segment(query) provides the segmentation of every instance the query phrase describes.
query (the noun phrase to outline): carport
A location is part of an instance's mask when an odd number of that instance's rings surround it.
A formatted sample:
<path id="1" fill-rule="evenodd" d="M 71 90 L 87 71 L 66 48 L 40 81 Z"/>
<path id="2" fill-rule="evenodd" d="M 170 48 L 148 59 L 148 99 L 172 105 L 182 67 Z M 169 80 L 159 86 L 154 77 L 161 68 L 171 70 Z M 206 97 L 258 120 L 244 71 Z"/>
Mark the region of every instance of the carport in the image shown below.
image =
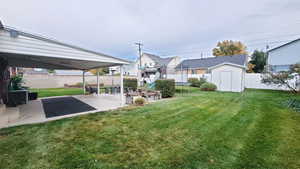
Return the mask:
<path id="1" fill-rule="evenodd" d="M 121 73 L 120 74 L 121 78 L 120 85 L 120 96 L 121 104 L 124 105 L 123 92 L 123 64 L 129 64 L 128 61 L 93 51 L 88 50 L 75 46 L 60 42 L 56 40 L 18 30 L 4 25 L 0 22 L 0 100 L 6 101 L 7 95 L 7 87 L 9 78 L 8 67 L 40 68 L 51 69 L 74 70 L 82 70 L 83 72 L 82 78 L 83 82 L 83 89 L 85 93 L 85 72 L 94 69 L 113 66 L 120 66 Z M 97 77 L 98 95 L 100 86 L 99 77 L 99 71 Z"/>

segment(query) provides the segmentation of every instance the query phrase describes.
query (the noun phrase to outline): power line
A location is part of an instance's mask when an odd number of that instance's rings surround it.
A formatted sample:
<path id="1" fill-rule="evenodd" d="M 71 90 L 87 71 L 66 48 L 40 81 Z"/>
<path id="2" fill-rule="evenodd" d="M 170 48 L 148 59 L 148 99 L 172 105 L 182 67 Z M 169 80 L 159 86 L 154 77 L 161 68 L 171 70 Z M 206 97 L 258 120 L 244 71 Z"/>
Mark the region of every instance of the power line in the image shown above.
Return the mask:
<path id="1" fill-rule="evenodd" d="M 251 47 L 257 46 L 260 45 L 266 45 L 275 44 L 292 41 L 294 39 L 282 40 L 276 40 L 270 41 L 271 38 L 282 37 L 298 36 L 299 35 L 300 37 L 300 34 L 291 34 L 287 35 L 277 36 L 267 38 L 263 38 L 255 40 L 247 41 L 243 42 L 246 43 L 246 46 Z M 181 50 L 182 51 L 178 50 L 176 52 L 176 48 L 175 50 L 161 51 L 158 52 L 162 56 L 174 55 L 191 54 L 199 54 L 203 56 L 203 53 L 207 53 L 212 52 L 212 48 L 200 49 L 202 48 L 189 48 L 191 49 Z M 149 52 L 155 51 L 157 52 L 157 50 L 145 49 Z M 250 42 L 252 43 L 249 43 Z"/>

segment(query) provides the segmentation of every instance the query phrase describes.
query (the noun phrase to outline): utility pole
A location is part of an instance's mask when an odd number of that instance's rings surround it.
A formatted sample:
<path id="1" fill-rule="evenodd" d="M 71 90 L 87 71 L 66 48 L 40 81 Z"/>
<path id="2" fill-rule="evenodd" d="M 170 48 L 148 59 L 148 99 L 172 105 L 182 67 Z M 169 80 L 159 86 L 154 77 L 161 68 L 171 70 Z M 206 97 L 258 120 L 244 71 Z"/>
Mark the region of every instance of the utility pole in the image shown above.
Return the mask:
<path id="1" fill-rule="evenodd" d="M 266 51 L 265 54 L 266 64 L 264 70 L 270 71 L 270 66 L 268 64 L 268 54 L 269 46 L 267 43 L 266 47 Z"/>
<path id="2" fill-rule="evenodd" d="M 138 71 L 139 69 L 138 74 L 138 85 L 141 86 L 141 81 L 142 73 L 141 75 L 142 71 L 142 66 L 141 59 L 142 55 L 141 46 L 143 46 L 143 44 L 141 43 L 136 43 L 134 44 L 138 46 L 139 56 L 139 64 Z"/>

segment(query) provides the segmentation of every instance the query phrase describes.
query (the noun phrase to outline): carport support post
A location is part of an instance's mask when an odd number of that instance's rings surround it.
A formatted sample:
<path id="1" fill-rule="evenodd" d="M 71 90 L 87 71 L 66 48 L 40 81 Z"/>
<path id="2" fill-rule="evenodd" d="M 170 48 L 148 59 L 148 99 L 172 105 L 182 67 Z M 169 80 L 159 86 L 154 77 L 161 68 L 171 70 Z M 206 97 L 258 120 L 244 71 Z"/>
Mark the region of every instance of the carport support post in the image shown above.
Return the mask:
<path id="1" fill-rule="evenodd" d="M 83 70 L 83 77 L 82 75 L 83 79 L 83 92 L 85 96 L 86 91 L 85 86 L 86 88 L 85 79 L 85 70 Z"/>
<path id="2" fill-rule="evenodd" d="M 121 65 L 120 68 L 120 95 L 121 99 L 120 97 L 121 101 L 121 106 L 125 105 L 124 104 L 124 93 L 123 78 L 123 65 Z"/>
<path id="3" fill-rule="evenodd" d="M 97 69 L 97 93 L 98 97 L 100 93 L 100 89 L 99 76 L 99 69 Z"/>

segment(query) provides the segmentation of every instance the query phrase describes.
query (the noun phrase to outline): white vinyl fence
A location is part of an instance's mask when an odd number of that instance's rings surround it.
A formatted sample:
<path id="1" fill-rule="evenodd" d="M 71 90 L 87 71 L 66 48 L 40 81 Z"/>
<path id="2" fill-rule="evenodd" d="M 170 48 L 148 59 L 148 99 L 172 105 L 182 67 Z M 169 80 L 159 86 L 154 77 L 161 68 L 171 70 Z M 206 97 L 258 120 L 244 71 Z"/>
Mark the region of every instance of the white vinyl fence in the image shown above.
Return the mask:
<path id="1" fill-rule="evenodd" d="M 286 87 L 275 85 L 267 85 L 261 82 L 262 78 L 262 74 L 258 73 L 246 73 L 245 78 L 245 86 L 246 88 L 263 89 L 281 90 L 290 90 Z M 297 80 L 295 79 L 291 80 L 289 82 L 291 86 L 295 86 Z"/>
<path id="2" fill-rule="evenodd" d="M 199 78 L 204 78 L 207 79 L 205 80 L 209 82 L 211 81 L 211 77 L 210 74 L 205 74 L 201 75 L 195 74 L 181 74 L 183 75 L 179 74 L 168 74 L 167 77 L 167 79 L 174 79 L 176 83 L 187 83 L 189 78 L 196 78 L 201 79 Z"/>
<path id="3" fill-rule="evenodd" d="M 288 88 L 284 87 L 280 87 L 276 85 L 267 85 L 261 82 L 262 78 L 262 74 L 258 73 L 246 73 L 245 76 L 245 88 L 263 89 L 282 90 L 289 90 Z M 200 79 L 201 78 L 205 78 L 209 83 L 211 80 L 211 75 L 209 74 L 200 75 L 194 74 L 182 74 L 184 75 L 178 74 L 168 74 L 167 77 L 169 79 L 174 79 L 176 83 L 187 83 L 188 78 L 196 78 Z M 296 79 L 290 81 L 291 85 L 296 85 Z"/>

